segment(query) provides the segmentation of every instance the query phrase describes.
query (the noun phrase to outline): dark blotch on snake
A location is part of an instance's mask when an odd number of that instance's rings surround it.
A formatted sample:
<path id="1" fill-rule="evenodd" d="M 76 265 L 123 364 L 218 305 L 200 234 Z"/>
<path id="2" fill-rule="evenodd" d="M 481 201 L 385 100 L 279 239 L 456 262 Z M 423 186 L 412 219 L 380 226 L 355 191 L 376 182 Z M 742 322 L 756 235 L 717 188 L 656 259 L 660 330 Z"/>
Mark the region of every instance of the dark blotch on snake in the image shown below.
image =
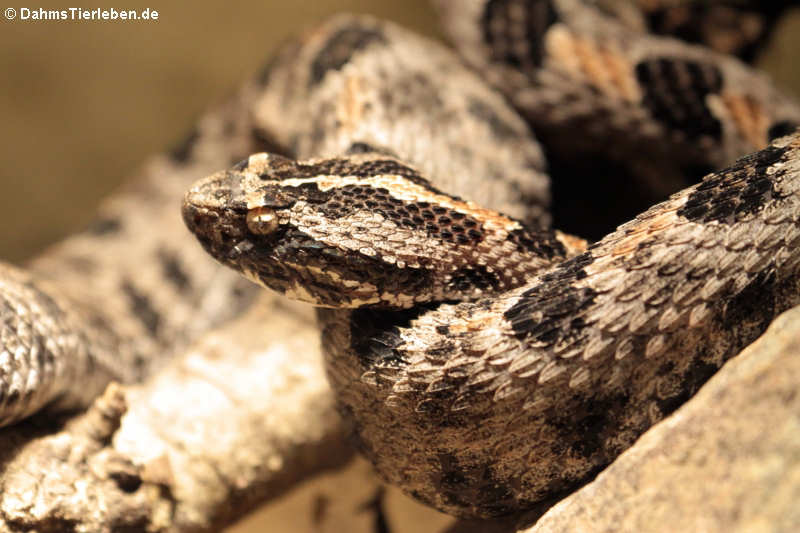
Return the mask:
<path id="1" fill-rule="evenodd" d="M 48 316 L 52 317 L 57 320 L 61 321 L 65 320 L 66 314 L 59 304 L 46 292 L 39 289 L 35 282 L 31 281 L 27 281 L 23 285 L 35 293 L 36 303 L 45 309 Z M 11 311 L 14 307 L 9 305 L 4 295 L 0 294 L 0 297 L 3 301 L 4 312 Z"/>
<path id="2" fill-rule="evenodd" d="M 708 379 L 719 369 L 718 365 L 699 359 L 693 361 L 691 365 L 682 375 L 679 379 L 680 385 L 675 387 L 679 392 L 666 398 L 656 399 L 656 405 L 665 417 L 670 414 L 690 399 Z"/>
<path id="3" fill-rule="evenodd" d="M 379 31 L 357 26 L 342 28 L 334 34 L 321 49 L 312 63 L 309 84 L 311 88 L 320 83 L 328 72 L 332 70 L 338 70 L 348 63 L 355 53 L 374 43 L 385 43 L 386 39 Z"/>
<path id="4" fill-rule="evenodd" d="M 200 132 L 195 126 L 187 136 L 170 151 L 170 156 L 173 161 L 177 163 L 185 163 L 190 159 L 193 148 L 200 137 Z"/>
<path id="5" fill-rule="evenodd" d="M 181 264 L 179 255 L 175 252 L 163 247 L 157 250 L 157 257 L 165 279 L 171 283 L 180 292 L 185 292 L 191 290 L 191 281 L 189 275 Z"/>
<path id="6" fill-rule="evenodd" d="M 691 141 L 706 136 L 718 141 L 722 139 L 722 125 L 707 106 L 707 95 L 720 93 L 723 85 L 723 77 L 718 68 L 712 65 L 670 57 L 647 59 L 637 64 L 635 70 L 637 79 L 644 91 L 643 103 L 650 111 L 654 118 L 672 130 L 683 132 Z"/>
<path id="7" fill-rule="evenodd" d="M 767 134 L 769 142 L 781 137 L 794 133 L 800 125 L 793 121 L 780 121 L 773 124 L 769 129 Z"/>
<path id="8" fill-rule="evenodd" d="M 110 235 L 119 232 L 122 228 L 122 223 L 120 219 L 115 217 L 105 217 L 96 219 L 87 227 L 87 232 L 93 235 L 98 236 Z"/>
<path id="9" fill-rule="evenodd" d="M 541 257 L 549 259 L 566 256 L 566 250 L 563 244 L 555 238 L 555 233 L 548 231 L 537 231 L 534 229 L 514 229 L 509 234 L 509 240 L 514 243 L 519 251 L 524 252 L 532 252 Z"/>
<path id="10" fill-rule="evenodd" d="M 755 59 L 758 53 L 768 41 L 778 19 L 784 11 L 796 3 L 792 0 L 785 0 L 765 2 L 734 1 L 727 2 L 639 2 L 640 7 L 645 9 L 645 20 L 651 32 L 707 46 L 714 45 L 714 37 L 725 36 L 716 44 L 722 44 L 725 51 L 749 63 Z M 716 26 L 722 26 L 717 36 Z"/>
<path id="11" fill-rule="evenodd" d="M 574 286 L 574 281 L 586 276 L 583 267 L 592 262 L 593 258 L 590 252 L 586 252 L 563 263 L 553 271 L 543 276 L 539 284 L 524 292 L 516 303 L 503 314 L 509 322 L 515 335 L 518 339 L 548 346 L 563 343 L 569 339 L 580 338 L 586 325 L 582 316 L 583 312 L 594 303 L 597 292 L 591 288 Z"/>
<path id="12" fill-rule="evenodd" d="M 784 306 L 781 301 L 776 301 L 775 295 L 786 292 L 775 287 L 787 281 L 780 281 L 776 278 L 774 266 L 773 263 L 756 274 L 746 287 L 741 291 L 726 305 L 722 318 L 723 329 L 734 332 L 739 336 L 754 338 L 766 330 L 771 321 L 770 317 L 775 316 Z M 750 329 L 752 333 L 745 331 L 745 329 Z M 754 321 L 759 316 L 760 320 Z"/>
<path id="13" fill-rule="evenodd" d="M 151 335 L 156 336 L 160 327 L 161 319 L 160 315 L 154 309 L 148 297 L 136 288 L 129 279 L 122 283 L 121 288 L 127 297 L 132 312 L 140 321 Z"/>
<path id="14" fill-rule="evenodd" d="M 462 268 L 453 273 L 450 285 L 457 291 L 468 291 L 473 287 L 483 290 L 490 289 L 494 291 L 498 290 L 501 285 L 501 281 L 497 274 L 489 271 L 485 265 L 475 265 Z"/>
<path id="15" fill-rule="evenodd" d="M 273 72 L 277 70 L 290 60 L 294 60 L 300 48 L 300 42 L 292 42 L 282 47 L 279 53 L 272 56 L 265 62 L 255 79 L 256 83 L 263 87 L 267 86 L 269 82 Z"/>
<path id="16" fill-rule="evenodd" d="M 769 147 L 759 152 L 743 157 L 722 173 L 710 175 L 700 183 L 688 197 L 685 204 L 677 210 L 677 214 L 691 221 L 706 224 L 714 221 L 726 224 L 735 223 L 743 217 L 756 213 L 774 193 L 774 180 L 783 173 L 777 172 L 771 175 L 766 174 L 767 168 L 781 160 L 789 148 Z"/>
<path id="17" fill-rule="evenodd" d="M 577 405 L 571 406 L 568 412 L 558 414 L 564 418 L 552 421 L 553 426 L 558 428 L 564 442 L 571 442 L 573 451 L 588 459 L 603 449 L 604 442 L 608 437 L 608 428 L 613 432 L 618 424 L 608 417 L 610 413 L 623 413 L 630 398 L 625 394 L 611 394 L 607 396 L 599 396 L 588 398 Z"/>
<path id="18" fill-rule="evenodd" d="M 557 21 L 557 13 L 552 2 L 548 0 L 490 0 L 486 5 L 480 23 L 484 40 L 490 48 L 493 61 L 509 64 L 531 75 L 542 64 L 545 53 L 543 38 L 549 27 Z"/>
<path id="19" fill-rule="evenodd" d="M 451 454 L 441 453 L 438 458 L 439 462 L 438 468 L 431 475 L 436 477 L 430 481 L 439 487 L 443 499 L 450 505 L 461 507 L 476 505 L 488 510 L 497 517 L 514 511 L 518 506 L 510 487 L 495 475 L 493 466 L 482 460 L 477 460 L 473 463 L 468 464 Z M 475 480 L 481 480 L 481 489 L 475 489 L 476 485 Z M 466 487 L 471 487 L 470 493 L 466 493 Z"/>
<path id="20" fill-rule="evenodd" d="M 773 266 L 769 266 L 753 277 L 746 287 L 726 304 L 720 320 L 722 329 L 731 333 L 734 342 L 725 355 L 726 359 L 736 354 L 749 340 L 757 337 L 765 331 L 771 322 L 771 318 L 783 307 L 775 300 L 775 295 L 786 292 L 776 289 L 777 282 Z M 700 388 L 719 368 L 724 361 L 707 358 L 701 358 L 693 361 L 690 366 L 679 375 L 673 376 L 676 384 L 672 389 L 679 392 L 657 400 L 656 404 L 665 417 L 689 400 Z M 664 366 L 659 370 L 662 375 L 672 373 L 675 365 Z"/>
<path id="21" fill-rule="evenodd" d="M 473 97 L 469 102 L 467 110 L 471 114 L 481 122 L 488 125 L 493 135 L 500 140 L 511 140 L 516 141 L 523 133 L 499 117 L 493 108 L 485 102 Z"/>
<path id="22" fill-rule="evenodd" d="M 386 148 L 380 147 L 364 142 L 353 142 L 348 148 L 345 153 L 347 155 L 354 155 L 370 153 L 374 153 L 392 157 L 396 157 L 396 154 L 392 151 Z"/>
<path id="23" fill-rule="evenodd" d="M 398 311 L 377 311 L 373 309 L 361 308 L 354 310 L 351 317 L 350 328 L 351 347 L 365 370 L 379 366 L 402 367 L 407 364 L 397 349 L 404 342 L 400 336 L 400 328 L 410 327 L 410 322 L 418 317 L 425 309 L 420 308 Z"/>

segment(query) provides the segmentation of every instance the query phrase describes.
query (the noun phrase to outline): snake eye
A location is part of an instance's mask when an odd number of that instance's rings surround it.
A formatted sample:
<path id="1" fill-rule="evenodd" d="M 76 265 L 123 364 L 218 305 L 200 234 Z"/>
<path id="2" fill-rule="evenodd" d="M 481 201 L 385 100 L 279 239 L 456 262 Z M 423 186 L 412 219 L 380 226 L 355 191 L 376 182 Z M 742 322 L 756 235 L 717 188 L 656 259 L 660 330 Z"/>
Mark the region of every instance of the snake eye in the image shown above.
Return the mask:
<path id="1" fill-rule="evenodd" d="M 259 207 L 248 210 L 246 217 L 246 223 L 248 228 L 253 234 L 262 235 L 267 235 L 275 231 L 278 226 L 278 220 L 275 210 L 265 207 Z"/>

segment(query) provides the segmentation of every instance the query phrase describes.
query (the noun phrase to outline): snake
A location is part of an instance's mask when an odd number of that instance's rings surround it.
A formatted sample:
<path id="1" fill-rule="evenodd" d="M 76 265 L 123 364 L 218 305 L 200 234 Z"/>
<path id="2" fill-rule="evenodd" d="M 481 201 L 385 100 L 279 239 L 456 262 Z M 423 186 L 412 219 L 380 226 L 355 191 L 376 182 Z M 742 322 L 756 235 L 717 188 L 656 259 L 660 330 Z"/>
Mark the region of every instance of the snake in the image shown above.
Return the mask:
<path id="1" fill-rule="evenodd" d="M 183 145 L 147 165 L 133 184 L 104 204 L 93 226 L 34 259 L 27 270 L 4 266 L 0 274 L 2 321 L 2 422 L 11 424 L 42 408 L 83 407 L 110 380 L 137 382 L 205 331 L 233 319 L 254 299 L 248 280 L 317 307 L 328 376 L 356 445 L 385 479 L 421 501 L 459 517 L 501 516 L 547 505 L 590 480 L 652 426 L 683 404 L 724 362 L 758 337 L 777 314 L 800 302 L 800 136 L 800 108 L 761 75 L 731 56 L 644 31 L 646 25 L 662 27 L 672 2 L 619 3 L 571 0 L 436 0 L 436 8 L 459 53 L 392 24 L 364 16 L 338 15 L 287 45 L 230 102 L 205 116 Z M 553 227 L 548 173 L 591 181 L 591 161 L 601 156 L 628 187 L 660 193 L 685 187 L 593 243 Z M 769 29 L 765 29 L 729 51 L 746 56 Z M 198 238 L 202 248 L 180 234 L 182 223 Z"/>

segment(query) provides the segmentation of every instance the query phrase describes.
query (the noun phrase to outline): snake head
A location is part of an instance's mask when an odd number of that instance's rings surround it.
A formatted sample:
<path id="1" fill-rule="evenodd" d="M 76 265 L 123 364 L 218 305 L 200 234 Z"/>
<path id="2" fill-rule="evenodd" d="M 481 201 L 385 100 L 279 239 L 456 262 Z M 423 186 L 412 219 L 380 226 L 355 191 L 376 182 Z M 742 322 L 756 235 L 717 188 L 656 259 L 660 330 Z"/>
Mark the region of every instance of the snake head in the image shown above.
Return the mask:
<path id="1" fill-rule="evenodd" d="M 259 284 L 282 293 L 291 298 L 325 307 L 357 307 L 408 308 L 423 302 L 471 299 L 520 286 L 533 272 L 563 254 L 564 247 L 554 238 L 531 235 L 518 221 L 445 194 L 431 187 L 415 170 L 387 156 L 372 153 L 340 158 L 299 162 L 280 156 L 261 153 L 195 184 L 185 196 L 183 208 L 184 221 L 212 256 Z"/>

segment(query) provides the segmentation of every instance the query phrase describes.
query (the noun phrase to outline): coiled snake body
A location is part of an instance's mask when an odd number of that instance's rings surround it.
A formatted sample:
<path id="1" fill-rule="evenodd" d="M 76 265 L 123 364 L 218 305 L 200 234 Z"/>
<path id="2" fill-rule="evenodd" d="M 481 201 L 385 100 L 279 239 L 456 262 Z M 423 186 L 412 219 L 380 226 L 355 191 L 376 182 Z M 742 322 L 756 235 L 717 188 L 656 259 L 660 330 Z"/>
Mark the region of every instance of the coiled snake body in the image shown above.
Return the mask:
<path id="1" fill-rule="evenodd" d="M 500 515 L 546 503 L 591 478 L 648 428 L 688 399 L 721 364 L 758 336 L 776 314 L 799 302 L 800 139 L 788 135 L 800 121 L 799 108 L 741 63 L 705 50 L 635 32 L 589 5 L 573 1 L 477 1 L 438 3 L 466 58 L 526 116 L 556 158 L 600 153 L 646 182 L 669 188 L 685 180 L 688 171 L 730 165 L 641 214 L 588 248 L 582 240 L 550 229 L 544 158 L 523 120 L 445 48 L 370 18 L 338 17 L 282 51 L 239 101 L 247 116 L 230 121 L 246 140 L 220 151 L 231 156 L 243 149 L 273 147 L 302 161 L 260 153 L 193 186 L 184 199 L 183 219 L 213 257 L 263 285 L 317 305 L 331 383 L 362 450 L 387 480 L 438 508 L 460 515 Z"/>

